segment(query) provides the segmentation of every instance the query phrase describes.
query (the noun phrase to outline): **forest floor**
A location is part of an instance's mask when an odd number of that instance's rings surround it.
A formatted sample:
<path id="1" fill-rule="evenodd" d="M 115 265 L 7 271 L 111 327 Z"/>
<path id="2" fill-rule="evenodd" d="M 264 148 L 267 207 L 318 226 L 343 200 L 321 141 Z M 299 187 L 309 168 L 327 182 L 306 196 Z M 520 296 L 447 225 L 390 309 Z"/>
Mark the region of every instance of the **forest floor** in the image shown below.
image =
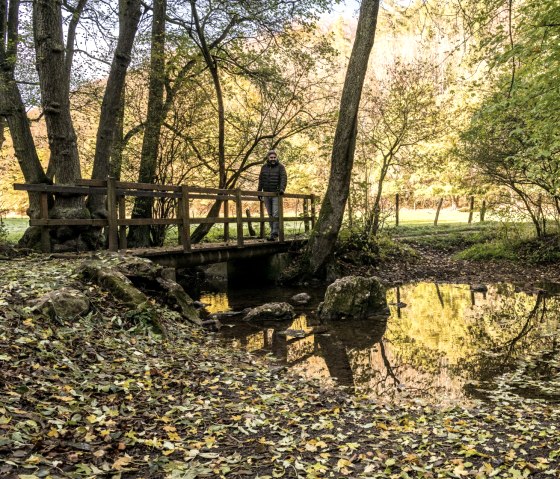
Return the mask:
<path id="1" fill-rule="evenodd" d="M 161 319 L 170 335 L 166 338 L 154 333 L 141 317 L 128 311 L 118 300 L 94 284 L 84 283 L 75 272 L 80 261 L 38 255 L 0 260 L 0 477 L 10 479 L 115 477 L 120 478 L 312 478 L 335 477 L 404 478 L 560 478 L 560 404 L 497 397 L 486 403 L 438 407 L 419 401 L 386 403 L 322 388 L 319 384 L 279 372 L 270 357 L 260 358 L 227 347 L 216 335 L 179 321 L 178 314 L 161 307 Z M 433 251 L 412 262 L 392 261 L 378 268 L 379 276 L 392 282 L 418 279 L 485 282 L 514 279 L 555 279 L 554 269 L 536 269 L 506 264 L 501 266 L 456 261 Z M 30 304 L 47 292 L 67 285 L 85 291 L 92 305 L 90 314 L 68 321 L 31 313 Z"/>

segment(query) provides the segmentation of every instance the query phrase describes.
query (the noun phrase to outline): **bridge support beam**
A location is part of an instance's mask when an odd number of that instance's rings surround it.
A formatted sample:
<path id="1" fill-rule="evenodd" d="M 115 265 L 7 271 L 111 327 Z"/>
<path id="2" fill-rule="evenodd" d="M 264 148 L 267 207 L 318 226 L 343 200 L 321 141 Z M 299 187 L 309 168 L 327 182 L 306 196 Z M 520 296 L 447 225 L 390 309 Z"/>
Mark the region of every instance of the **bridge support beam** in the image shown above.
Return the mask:
<path id="1" fill-rule="evenodd" d="M 244 285 L 273 283 L 278 280 L 281 274 L 288 265 L 290 260 L 288 253 L 278 253 L 273 255 L 233 260 L 228 261 L 227 266 L 228 285 L 235 285 L 243 284 Z"/>

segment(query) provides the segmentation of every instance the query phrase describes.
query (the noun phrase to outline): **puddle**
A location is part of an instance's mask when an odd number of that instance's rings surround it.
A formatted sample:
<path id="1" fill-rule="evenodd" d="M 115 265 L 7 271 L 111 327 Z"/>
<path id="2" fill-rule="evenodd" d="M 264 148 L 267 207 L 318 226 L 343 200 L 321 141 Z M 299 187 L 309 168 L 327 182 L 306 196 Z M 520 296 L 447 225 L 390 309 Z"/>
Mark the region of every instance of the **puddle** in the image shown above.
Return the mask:
<path id="1" fill-rule="evenodd" d="M 259 325 L 228 321 L 218 334 L 235 347 L 259 354 L 272 353 L 284 367 L 305 377 L 319 380 L 328 386 L 345 387 L 357 393 L 391 400 L 397 397 L 426 398 L 439 403 L 450 403 L 478 399 L 522 400 L 533 399 L 560 402 L 560 363 L 559 342 L 560 306 L 559 285 L 544 285 L 542 289 L 523 291 L 513 285 L 505 284 L 486 285 L 487 291 L 473 291 L 469 285 L 424 283 L 405 284 L 387 291 L 390 312 L 387 317 L 355 322 L 320 323 L 313 312 L 325 293 L 322 289 L 305 289 L 312 297 L 310 304 L 295 307 L 299 315 L 293 322 Z M 261 289 L 234 289 L 201 293 L 200 300 L 208 305 L 207 309 L 210 313 L 240 310 L 273 301 L 289 301 L 299 290 L 272 287 Z"/>

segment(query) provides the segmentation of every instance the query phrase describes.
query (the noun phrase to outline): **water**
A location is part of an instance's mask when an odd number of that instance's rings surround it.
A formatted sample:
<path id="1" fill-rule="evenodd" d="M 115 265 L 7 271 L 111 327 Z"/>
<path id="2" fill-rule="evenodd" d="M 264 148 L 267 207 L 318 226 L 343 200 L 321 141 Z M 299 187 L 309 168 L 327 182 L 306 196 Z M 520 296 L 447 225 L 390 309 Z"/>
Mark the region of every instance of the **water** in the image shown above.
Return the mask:
<path id="1" fill-rule="evenodd" d="M 374 318 L 364 321 L 321 323 L 314 314 L 316 307 L 323 297 L 325 290 L 305 288 L 312 298 L 310 304 L 295 307 L 298 315 L 294 321 L 261 325 L 248 324 L 240 320 L 226 319 L 220 333 L 231 345 L 259 354 L 272 353 L 283 367 L 302 376 L 320 381 L 326 386 L 346 388 L 356 393 L 386 399 L 402 397 L 427 399 L 440 403 L 464 402 L 473 399 L 525 400 L 532 399 L 560 402 L 560 290 L 559 285 L 547 285 L 544 290 L 523 291 L 513 285 L 505 284 L 487 285 L 487 291 L 474 293 L 469 285 L 428 283 L 422 282 L 390 289 L 386 295 L 391 309 L 386 318 Z M 287 301 L 300 290 L 281 288 L 256 288 L 202 292 L 199 299 L 208 305 L 208 313 L 238 311 L 272 301 Z"/>

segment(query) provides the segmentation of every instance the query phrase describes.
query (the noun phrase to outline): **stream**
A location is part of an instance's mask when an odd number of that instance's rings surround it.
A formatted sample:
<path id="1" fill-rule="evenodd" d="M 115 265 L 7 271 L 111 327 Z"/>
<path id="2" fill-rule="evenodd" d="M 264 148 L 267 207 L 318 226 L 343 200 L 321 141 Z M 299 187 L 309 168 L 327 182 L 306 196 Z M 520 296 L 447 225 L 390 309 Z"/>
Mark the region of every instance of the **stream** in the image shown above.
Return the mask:
<path id="1" fill-rule="evenodd" d="M 324 294 L 324 288 L 298 288 L 274 287 L 228 288 L 226 284 L 204 288 L 197 295 L 209 314 L 241 310 L 270 302 L 291 301 L 291 297 L 303 291 L 311 295 L 311 301 L 305 305 L 294 305 L 298 315 L 292 322 L 249 324 L 237 318 L 222 320 L 223 326 L 217 334 L 231 345 L 260 355 L 270 354 L 275 357 L 278 371 L 287 370 L 330 387 L 345 388 L 357 394 L 386 399 L 395 399 L 400 397 L 425 399 L 442 404 L 464 402 L 474 399 L 515 401 L 536 399 L 560 403 L 560 284 L 543 284 L 538 289 L 524 290 L 511 284 L 489 284 L 475 292 L 468 284 L 444 284 L 421 282 L 393 287 L 387 291 L 389 314 L 364 321 L 344 321 L 322 324 L 314 313 Z"/>

